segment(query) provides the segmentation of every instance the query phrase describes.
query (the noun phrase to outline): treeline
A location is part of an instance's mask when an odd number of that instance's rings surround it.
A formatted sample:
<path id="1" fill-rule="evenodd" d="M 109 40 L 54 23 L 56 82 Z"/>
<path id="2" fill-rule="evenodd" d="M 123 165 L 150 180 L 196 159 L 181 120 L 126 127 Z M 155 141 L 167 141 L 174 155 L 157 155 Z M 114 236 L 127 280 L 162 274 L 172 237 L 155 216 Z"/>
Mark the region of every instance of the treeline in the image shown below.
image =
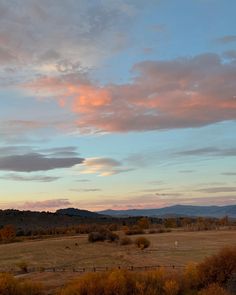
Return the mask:
<path id="1" fill-rule="evenodd" d="M 143 272 L 138 272 L 122 270 L 115 270 L 108 272 L 82 274 L 75 281 L 71 281 L 59 291 L 55 292 L 55 295 L 147 295 L 236 295 L 236 247 L 231 247 L 223 249 L 217 254 L 207 258 L 200 264 L 189 264 L 183 272 L 179 272 L 161 269 Z M 21 295 L 25 294 L 38 295 L 44 294 L 44 288 L 38 284 L 26 280 L 20 281 L 7 274 L 0 274 L 0 294 L 9 295 Z"/>
<path id="2" fill-rule="evenodd" d="M 215 218 L 205 218 L 201 217 L 197 218 L 192 217 L 160 218 L 137 217 L 117 218 L 108 217 L 94 218 L 89 218 L 73 216 L 58 216 L 57 214 L 44 212 L 36 212 L 12 210 L 4 210 L 4 219 L 0 212 L 0 242 L 11 242 L 23 237 L 29 237 L 56 236 L 65 235 L 88 234 L 92 232 L 100 232 L 105 230 L 114 231 L 122 230 L 127 235 L 142 234 L 147 233 L 151 234 L 158 233 L 163 233 L 171 231 L 171 229 L 180 228 L 187 231 L 214 230 L 227 227 L 236 228 L 236 221 L 228 218 L 227 216 L 219 219 Z"/>

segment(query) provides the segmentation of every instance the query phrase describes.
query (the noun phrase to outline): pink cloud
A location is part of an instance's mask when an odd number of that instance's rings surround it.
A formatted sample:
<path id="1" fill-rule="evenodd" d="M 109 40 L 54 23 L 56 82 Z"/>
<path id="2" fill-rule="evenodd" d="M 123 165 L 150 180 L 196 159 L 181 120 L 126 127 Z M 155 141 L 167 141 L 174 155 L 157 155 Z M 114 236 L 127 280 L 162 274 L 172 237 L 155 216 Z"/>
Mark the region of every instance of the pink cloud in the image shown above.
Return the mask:
<path id="1" fill-rule="evenodd" d="M 18 209 L 31 210 L 42 211 L 40 210 L 50 211 L 55 210 L 59 208 L 63 208 L 67 206 L 67 207 L 72 205 L 72 203 L 67 199 L 49 199 L 51 200 L 35 201 L 30 201 L 26 202 L 21 205 L 17 207 Z"/>
<path id="2" fill-rule="evenodd" d="M 180 128 L 197 127 L 223 121 L 236 119 L 236 87 L 235 83 L 236 71 L 236 65 L 234 61 L 224 63 L 217 54 L 204 54 L 191 58 L 185 58 L 167 61 L 145 61 L 134 65 L 132 70 L 135 75 L 132 82 L 120 85 L 110 84 L 103 87 L 95 85 L 83 77 L 76 77 L 72 75 L 53 78 L 43 78 L 26 86 L 43 93 L 56 96 L 61 106 L 69 108 L 74 113 L 79 115 L 75 125 L 83 132 L 117 132 L 140 131 Z"/>

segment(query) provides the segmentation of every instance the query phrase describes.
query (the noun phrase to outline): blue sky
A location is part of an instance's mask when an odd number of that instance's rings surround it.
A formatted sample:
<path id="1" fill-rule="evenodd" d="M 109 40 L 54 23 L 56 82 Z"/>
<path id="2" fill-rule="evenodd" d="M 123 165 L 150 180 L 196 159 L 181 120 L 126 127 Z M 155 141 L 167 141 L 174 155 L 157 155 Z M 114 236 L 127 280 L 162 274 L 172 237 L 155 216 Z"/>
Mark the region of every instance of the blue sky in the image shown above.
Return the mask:
<path id="1" fill-rule="evenodd" d="M 235 1 L 206 0 L 166 1 L 99 0 L 89 1 L 42 1 L 26 0 L 13 2 L 1 0 L 0 8 L 0 207 L 52 211 L 58 208 L 74 206 L 94 210 L 110 208 L 155 208 L 176 204 L 213 205 L 235 204 L 236 180 L 236 122 L 236 23 L 234 14 L 236 7 Z"/>

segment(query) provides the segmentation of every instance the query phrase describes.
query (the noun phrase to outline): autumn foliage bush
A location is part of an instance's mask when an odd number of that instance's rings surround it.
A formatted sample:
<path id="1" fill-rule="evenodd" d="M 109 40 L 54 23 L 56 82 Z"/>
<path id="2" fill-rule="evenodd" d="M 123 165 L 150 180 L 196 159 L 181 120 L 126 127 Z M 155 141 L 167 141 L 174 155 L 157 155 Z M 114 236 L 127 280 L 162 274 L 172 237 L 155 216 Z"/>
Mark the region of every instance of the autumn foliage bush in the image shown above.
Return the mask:
<path id="1" fill-rule="evenodd" d="M 114 271 L 103 273 L 91 273 L 80 277 L 76 280 L 68 285 L 61 291 L 60 295 L 115 295 L 160 295 L 158 294 L 172 295 L 171 293 L 165 294 L 164 291 L 164 281 L 162 272 L 160 270 L 153 272 L 141 273 L 131 272 L 124 270 L 114 270 Z M 157 292 L 159 289 L 162 293 Z"/>
<path id="2" fill-rule="evenodd" d="M 90 273 L 80 277 L 61 290 L 60 295 L 145 295 L 232 295 L 236 294 L 234 291 L 230 293 L 227 289 L 227 284 L 228 280 L 236 270 L 235 268 L 236 262 L 236 247 L 222 249 L 218 254 L 217 254 L 205 259 L 201 264 L 189 264 L 183 272 L 178 272 L 161 269 L 143 272 L 139 272 L 123 270 L 114 270 L 110 272 L 100 273 Z M 214 278 L 215 282 L 211 282 Z"/>
<path id="3" fill-rule="evenodd" d="M 147 238 L 143 237 L 139 237 L 135 240 L 135 244 L 136 244 L 138 248 L 142 249 L 142 250 L 149 247 L 150 246 L 150 242 Z"/>
<path id="4" fill-rule="evenodd" d="M 134 235 L 143 234 L 145 233 L 143 229 L 138 226 L 135 226 L 125 229 L 125 234 L 128 235 Z"/>
<path id="5" fill-rule="evenodd" d="M 114 242 L 119 240 L 119 235 L 109 230 L 102 230 L 98 232 L 91 232 L 88 236 L 88 241 L 90 242 L 94 242 L 105 241 L 105 240 L 110 242 Z"/>
<path id="6" fill-rule="evenodd" d="M 201 263 L 198 265 L 199 281 L 200 286 L 204 286 L 204 287 L 216 282 L 221 286 L 225 286 L 232 276 L 232 275 L 236 273 L 236 246 L 234 247 L 223 248 L 219 253 L 207 258 Z"/>
<path id="7" fill-rule="evenodd" d="M 20 281 L 16 279 L 11 275 L 9 274 L 4 273 L 0 274 L 0 294 L 3 295 L 39 295 L 43 294 L 42 289 L 40 285 L 27 280 L 23 281 Z"/>
<path id="8" fill-rule="evenodd" d="M 224 289 L 217 283 L 212 283 L 214 284 L 211 284 L 207 287 L 198 292 L 198 295 L 230 295 L 230 293 L 229 293 Z"/>
<path id="9" fill-rule="evenodd" d="M 16 236 L 16 232 L 14 226 L 10 225 L 5 225 L 4 227 L 0 229 L 0 242 L 2 242 L 7 243 L 12 242 L 14 241 Z"/>
<path id="10" fill-rule="evenodd" d="M 177 281 L 172 279 L 165 281 L 163 289 L 164 289 L 164 294 L 167 295 L 178 295 L 179 293 L 180 287 Z"/>

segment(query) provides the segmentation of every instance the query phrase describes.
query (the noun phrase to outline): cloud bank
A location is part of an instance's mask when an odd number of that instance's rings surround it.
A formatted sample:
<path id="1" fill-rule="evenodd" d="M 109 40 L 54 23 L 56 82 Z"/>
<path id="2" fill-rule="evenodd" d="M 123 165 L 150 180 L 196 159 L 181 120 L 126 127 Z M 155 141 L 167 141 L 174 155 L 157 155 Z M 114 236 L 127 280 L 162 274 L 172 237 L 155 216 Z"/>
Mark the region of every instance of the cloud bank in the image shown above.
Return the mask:
<path id="1" fill-rule="evenodd" d="M 214 123 L 236 119 L 236 87 L 235 83 L 236 69 L 236 62 L 232 60 L 225 62 L 217 54 L 208 53 L 189 58 L 182 58 L 166 61 L 145 61 L 134 65 L 132 70 L 134 77 L 130 83 L 118 85 L 112 84 L 101 86 L 96 85 L 90 81 L 74 75 L 66 75 L 58 77 L 43 77 L 24 85 L 25 88 L 33 90 L 35 94 L 40 93 L 46 93 L 48 97 L 55 96 L 61 106 L 70 109 L 72 113 L 77 114 L 78 118 L 75 123 L 81 132 L 119 132 L 161 130 L 177 128 L 189 128 L 205 126 Z"/>

